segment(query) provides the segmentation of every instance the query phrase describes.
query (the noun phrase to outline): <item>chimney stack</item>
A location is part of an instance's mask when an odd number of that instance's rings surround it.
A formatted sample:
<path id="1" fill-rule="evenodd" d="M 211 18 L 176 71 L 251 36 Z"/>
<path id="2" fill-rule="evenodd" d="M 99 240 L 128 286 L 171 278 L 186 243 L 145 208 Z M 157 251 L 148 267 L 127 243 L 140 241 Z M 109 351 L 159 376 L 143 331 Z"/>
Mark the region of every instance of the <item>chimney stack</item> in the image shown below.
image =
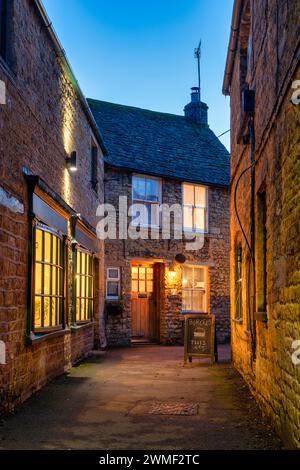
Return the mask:
<path id="1" fill-rule="evenodd" d="M 204 125 L 208 126 L 208 106 L 200 100 L 199 87 L 192 87 L 191 98 L 191 102 L 186 105 L 184 109 L 185 118 L 190 121 L 200 125 Z"/>

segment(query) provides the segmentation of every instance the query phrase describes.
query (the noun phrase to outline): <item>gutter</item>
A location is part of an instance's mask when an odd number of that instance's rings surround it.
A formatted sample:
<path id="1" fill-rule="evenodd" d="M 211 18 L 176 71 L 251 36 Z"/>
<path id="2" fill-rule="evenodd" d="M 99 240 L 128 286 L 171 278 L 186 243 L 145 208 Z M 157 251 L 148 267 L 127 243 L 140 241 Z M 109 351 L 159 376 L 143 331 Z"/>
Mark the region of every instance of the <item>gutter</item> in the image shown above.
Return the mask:
<path id="1" fill-rule="evenodd" d="M 228 49 L 225 70 L 223 83 L 223 87 L 222 91 L 225 96 L 230 96 L 230 90 L 233 68 L 235 57 L 237 50 L 237 44 L 239 33 L 241 14 L 243 8 L 244 0 L 235 0 L 233 10 L 231 26 L 231 30 Z"/>
<path id="2" fill-rule="evenodd" d="M 32 0 L 42 21 L 48 33 L 58 57 L 61 61 L 63 67 L 77 94 L 77 96 L 90 125 L 97 140 L 104 155 L 107 155 L 108 153 L 104 143 L 103 139 L 84 95 L 73 72 L 64 50 L 61 45 L 50 20 L 41 1 L 42 0 Z"/>

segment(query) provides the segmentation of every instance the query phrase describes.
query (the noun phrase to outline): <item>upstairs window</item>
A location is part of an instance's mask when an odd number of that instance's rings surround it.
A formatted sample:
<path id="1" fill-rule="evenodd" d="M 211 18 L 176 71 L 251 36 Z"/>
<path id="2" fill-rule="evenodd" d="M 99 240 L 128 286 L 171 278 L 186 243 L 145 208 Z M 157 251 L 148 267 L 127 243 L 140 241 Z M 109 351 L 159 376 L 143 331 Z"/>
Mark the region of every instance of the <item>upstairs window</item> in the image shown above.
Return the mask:
<path id="1" fill-rule="evenodd" d="M 98 148 L 92 141 L 91 150 L 91 184 L 93 188 L 93 189 L 97 190 L 98 180 Z"/>
<path id="2" fill-rule="evenodd" d="M 182 272 L 182 309 L 184 313 L 202 313 L 207 311 L 207 271 L 206 267 L 202 266 L 184 266 Z"/>
<path id="3" fill-rule="evenodd" d="M 132 200 L 133 204 L 140 204 L 144 206 L 144 210 L 140 211 L 137 209 L 133 215 L 133 224 L 139 224 L 135 219 L 139 217 L 141 226 L 147 227 L 149 226 L 156 227 L 160 227 L 160 217 L 159 208 L 161 201 L 161 180 L 158 178 L 147 177 L 147 176 L 134 175 L 132 182 Z"/>
<path id="4" fill-rule="evenodd" d="M 3 60 L 6 60 L 7 44 L 7 0 L 0 0 L 0 55 Z"/>
<path id="5" fill-rule="evenodd" d="M 92 319 L 93 309 L 93 257 L 91 253 L 76 249 L 76 281 L 75 285 L 76 295 L 76 323 L 86 322 Z"/>
<path id="6" fill-rule="evenodd" d="M 242 297 L 242 261 L 243 253 L 241 244 L 239 243 L 236 248 L 235 253 L 235 319 L 238 320 L 242 320 L 243 316 Z"/>
<path id="7" fill-rule="evenodd" d="M 183 223 L 185 231 L 191 231 L 196 232 L 203 233 L 208 231 L 208 219 L 207 192 L 207 188 L 199 185 L 187 184 L 183 184 Z"/>
<path id="8" fill-rule="evenodd" d="M 64 295 L 64 269 L 63 240 L 56 232 L 39 224 L 35 230 L 35 266 L 34 289 L 34 330 L 38 332 L 44 330 L 61 328 L 62 324 Z"/>

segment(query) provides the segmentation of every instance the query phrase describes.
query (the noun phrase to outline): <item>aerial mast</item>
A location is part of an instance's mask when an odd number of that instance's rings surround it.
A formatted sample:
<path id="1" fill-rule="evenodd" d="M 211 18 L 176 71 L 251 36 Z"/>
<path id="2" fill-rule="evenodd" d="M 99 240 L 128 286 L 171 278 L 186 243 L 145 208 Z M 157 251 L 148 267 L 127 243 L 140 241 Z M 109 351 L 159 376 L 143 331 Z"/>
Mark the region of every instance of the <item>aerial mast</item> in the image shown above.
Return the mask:
<path id="1" fill-rule="evenodd" d="M 201 51 L 201 39 L 197 48 L 195 48 L 195 58 L 197 59 L 198 71 L 198 79 L 199 97 L 199 101 L 201 101 L 201 76 L 200 69 Z"/>

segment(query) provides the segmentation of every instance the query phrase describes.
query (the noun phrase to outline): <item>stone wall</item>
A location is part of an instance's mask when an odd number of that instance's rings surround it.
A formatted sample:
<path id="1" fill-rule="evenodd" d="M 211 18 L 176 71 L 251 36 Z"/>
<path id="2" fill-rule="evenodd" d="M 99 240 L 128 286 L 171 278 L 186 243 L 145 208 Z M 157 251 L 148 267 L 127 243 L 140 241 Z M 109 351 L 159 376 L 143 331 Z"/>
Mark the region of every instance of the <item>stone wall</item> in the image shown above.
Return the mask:
<path id="1" fill-rule="evenodd" d="M 178 272 L 175 282 L 176 286 L 170 285 L 170 280 L 168 276 L 169 264 L 173 261 L 176 254 L 184 253 L 189 263 L 202 263 L 209 268 L 209 290 L 208 301 L 209 311 L 217 316 L 217 334 L 220 342 L 228 341 L 230 337 L 229 298 L 229 199 L 228 190 L 214 187 L 210 187 L 208 192 L 209 204 L 209 231 L 202 249 L 195 251 L 186 251 L 185 241 L 172 239 L 168 240 L 130 240 L 105 240 L 106 266 L 121 267 L 121 278 L 122 300 L 124 307 L 123 314 L 115 317 L 109 316 L 106 323 L 107 337 L 109 344 L 116 344 L 129 345 L 131 336 L 131 263 L 133 259 L 162 260 L 161 267 L 160 324 L 160 341 L 164 344 L 181 344 L 183 318 L 182 313 L 181 270 L 178 266 Z M 132 173 L 121 171 L 108 166 L 105 172 L 105 201 L 118 208 L 119 196 L 127 196 L 128 206 L 131 206 L 132 180 Z M 165 178 L 162 183 L 162 202 L 168 204 L 182 204 L 182 190 L 181 183 Z M 175 286 L 177 290 L 176 295 L 172 295 L 172 290 Z M 117 211 L 117 219 L 119 215 Z"/>
<path id="2" fill-rule="evenodd" d="M 0 408 L 6 410 L 21 402 L 55 376 L 64 372 L 75 362 L 90 352 L 94 343 L 93 324 L 72 330 L 67 327 L 62 336 L 52 338 L 48 337 L 29 346 L 25 345 L 28 260 L 28 217 L 27 188 L 23 172 L 24 167 L 33 174 L 40 176 L 63 201 L 86 220 L 89 226 L 96 227 L 96 206 L 103 201 L 103 158 L 99 147 L 98 175 L 99 181 L 97 193 L 91 186 L 91 139 L 97 142 L 69 75 L 55 52 L 51 39 L 36 10 L 35 2 L 27 0 L 13 0 L 9 25 L 9 52 L 6 64 L 0 59 L 0 79 L 6 84 L 6 104 L 0 106 L 0 340 L 6 343 L 6 365 L 0 365 Z M 95 304 L 95 338 L 99 346 L 101 317 L 103 310 L 103 242 L 99 246 L 99 261 L 96 275 Z M 73 150 L 77 150 L 78 172 L 70 173 L 66 167 L 66 157 Z M 67 296 L 70 304 L 66 322 L 70 323 L 71 294 L 69 285 Z"/>
<path id="3" fill-rule="evenodd" d="M 236 366 L 248 382 L 263 410 L 271 419 L 287 446 L 300 448 L 300 366 L 292 363 L 293 342 L 300 339 L 300 270 L 300 225 L 300 172 L 299 163 L 300 147 L 299 108 L 291 103 L 292 83 L 300 79 L 299 56 L 299 25 L 300 5 L 298 1 L 278 2 L 273 1 L 251 2 L 252 55 L 247 79 L 250 87 L 255 89 L 256 97 L 255 122 L 256 146 L 255 152 L 256 164 L 255 171 L 256 187 L 255 218 L 258 223 L 258 194 L 261 189 L 266 191 L 267 214 L 267 322 L 254 321 L 254 331 L 256 335 L 256 348 L 253 356 L 251 345 L 251 322 L 248 317 L 249 302 L 247 298 L 247 259 L 249 253 L 234 211 L 234 190 L 239 174 L 250 165 L 250 146 L 238 143 L 238 137 L 242 124 L 241 101 L 240 58 L 237 52 L 234 64 L 231 88 L 231 127 L 232 131 L 231 174 L 232 179 L 231 216 L 231 302 L 233 359 Z M 243 322 L 235 322 L 235 297 L 234 293 L 235 265 L 235 247 L 238 240 L 243 245 Z M 238 194 L 238 209 L 245 232 L 249 235 L 250 225 L 250 171 L 241 178 Z M 256 229 L 256 253 L 259 248 L 259 233 Z M 262 281 L 257 273 L 257 292 Z M 241 48 L 242 26 L 237 51 Z"/>

